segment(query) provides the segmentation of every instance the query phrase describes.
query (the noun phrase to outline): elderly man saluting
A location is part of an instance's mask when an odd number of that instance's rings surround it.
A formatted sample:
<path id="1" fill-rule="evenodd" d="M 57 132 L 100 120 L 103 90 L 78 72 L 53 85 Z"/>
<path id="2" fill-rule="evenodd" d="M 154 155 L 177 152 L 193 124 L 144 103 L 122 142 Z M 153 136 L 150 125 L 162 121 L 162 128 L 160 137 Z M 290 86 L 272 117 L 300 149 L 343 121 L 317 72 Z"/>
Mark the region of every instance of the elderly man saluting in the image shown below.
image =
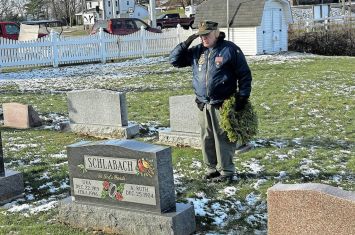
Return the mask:
<path id="1" fill-rule="evenodd" d="M 196 96 L 196 102 L 199 109 L 199 122 L 201 129 L 201 137 L 202 151 L 204 162 L 207 166 L 207 171 L 203 179 L 214 182 L 232 182 L 235 169 L 233 158 L 236 148 L 236 143 L 229 140 L 225 131 L 221 128 L 220 123 L 221 118 L 219 109 L 222 107 L 224 101 L 234 95 L 236 96 L 235 110 L 238 111 L 242 110 L 246 104 L 250 95 L 252 76 L 244 55 L 239 47 L 232 42 L 225 40 L 225 33 L 219 31 L 218 27 L 218 23 L 210 21 L 203 21 L 199 23 L 198 32 L 192 35 L 185 41 L 177 45 L 171 53 L 169 58 L 172 65 L 176 67 L 181 67 L 192 66 L 193 70 L 193 85 Z M 190 44 L 199 36 L 202 42 L 196 46 L 189 48 Z"/>

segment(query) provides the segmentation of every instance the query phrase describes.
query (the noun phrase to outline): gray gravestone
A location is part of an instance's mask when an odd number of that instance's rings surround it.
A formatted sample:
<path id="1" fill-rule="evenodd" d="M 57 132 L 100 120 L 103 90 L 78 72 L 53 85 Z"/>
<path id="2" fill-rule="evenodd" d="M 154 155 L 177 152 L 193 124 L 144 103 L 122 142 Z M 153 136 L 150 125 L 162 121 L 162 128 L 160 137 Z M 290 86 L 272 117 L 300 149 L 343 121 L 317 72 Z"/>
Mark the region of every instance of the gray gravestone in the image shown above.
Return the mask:
<path id="1" fill-rule="evenodd" d="M 139 125 L 128 125 L 127 111 L 125 94 L 123 93 L 105 90 L 84 90 L 82 91 L 73 91 L 67 93 L 70 124 L 70 128 L 75 132 L 90 135 L 102 137 L 131 138 L 139 132 Z"/>
<path id="2" fill-rule="evenodd" d="M 195 101 L 195 95 L 185 95 L 181 96 L 175 96 L 169 97 L 170 126 L 171 130 L 167 131 L 159 131 L 159 143 L 175 146 L 188 146 L 200 149 L 201 147 L 200 127 L 198 121 L 198 112 L 200 112 Z M 250 150 L 252 146 L 248 144 L 241 146 L 237 145 L 236 153 L 241 153 Z"/>
<path id="3" fill-rule="evenodd" d="M 2 205 L 15 199 L 23 196 L 24 188 L 23 181 L 23 177 L 21 173 L 15 171 L 9 170 L 4 168 L 2 145 L 1 132 L 0 133 L 0 205 Z"/>
<path id="4" fill-rule="evenodd" d="M 159 142 L 165 144 L 176 146 L 189 146 L 197 148 L 201 148 L 200 137 L 200 127 L 198 123 L 198 113 L 199 111 L 195 102 L 195 95 L 185 95 L 181 96 L 175 96 L 169 97 L 169 101 L 170 123 L 171 131 L 159 131 Z"/>
<path id="5" fill-rule="evenodd" d="M 171 153 L 171 148 L 153 145 L 132 140 L 108 140 L 97 142 L 82 142 L 68 146 L 68 158 L 71 188 L 71 193 L 74 200 L 63 201 L 60 206 L 59 219 L 65 221 L 74 226 L 85 227 L 107 228 L 120 234 L 189 234 L 195 231 L 195 224 L 194 211 L 192 205 L 176 204 Z"/>

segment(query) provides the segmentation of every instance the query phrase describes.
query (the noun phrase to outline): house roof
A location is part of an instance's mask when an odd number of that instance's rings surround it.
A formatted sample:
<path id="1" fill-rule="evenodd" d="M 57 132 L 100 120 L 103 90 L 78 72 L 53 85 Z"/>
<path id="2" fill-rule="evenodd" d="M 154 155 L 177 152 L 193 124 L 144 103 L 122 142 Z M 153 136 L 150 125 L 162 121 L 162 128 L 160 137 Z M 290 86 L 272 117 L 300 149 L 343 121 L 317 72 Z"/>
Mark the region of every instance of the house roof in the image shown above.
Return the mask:
<path id="1" fill-rule="evenodd" d="M 262 17 L 264 8 L 265 0 L 229 0 L 229 17 L 230 27 L 238 27 L 257 26 L 261 24 Z M 195 20 L 196 26 L 202 20 L 209 20 L 214 21 L 219 23 L 219 27 L 227 27 L 227 0 L 208 0 L 199 4 L 196 10 Z"/>
<path id="2" fill-rule="evenodd" d="M 265 2 L 267 0 L 229 0 L 229 27 L 255 27 L 261 25 Z M 198 5 L 196 11 L 195 20 L 194 26 L 197 27 L 198 23 L 202 20 L 209 20 L 214 21 L 219 23 L 219 27 L 227 27 L 227 0 L 207 0 Z M 282 0 L 279 1 L 284 4 L 288 1 Z M 288 14 L 290 15 L 290 11 Z"/>

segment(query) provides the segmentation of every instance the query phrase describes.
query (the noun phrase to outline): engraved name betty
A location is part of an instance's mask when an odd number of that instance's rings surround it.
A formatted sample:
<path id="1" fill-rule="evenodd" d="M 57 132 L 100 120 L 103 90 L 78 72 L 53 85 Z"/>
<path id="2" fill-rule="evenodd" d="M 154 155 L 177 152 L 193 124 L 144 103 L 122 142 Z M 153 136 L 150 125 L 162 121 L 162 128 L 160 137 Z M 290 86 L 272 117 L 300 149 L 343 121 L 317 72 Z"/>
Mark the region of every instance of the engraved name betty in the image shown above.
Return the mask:
<path id="1" fill-rule="evenodd" d="M 117 202 L 122 201 L 144 204 L 152 205 L 156 205 L 155 187 L 151 186 L 130 184 L 120 183 L 114 183 L 107 180 L 103 181 L 84 179 L 77 178 L 73 178 L 74 191 L 74 195 L 81 196 L 103 199 L 113 200 Z"/>

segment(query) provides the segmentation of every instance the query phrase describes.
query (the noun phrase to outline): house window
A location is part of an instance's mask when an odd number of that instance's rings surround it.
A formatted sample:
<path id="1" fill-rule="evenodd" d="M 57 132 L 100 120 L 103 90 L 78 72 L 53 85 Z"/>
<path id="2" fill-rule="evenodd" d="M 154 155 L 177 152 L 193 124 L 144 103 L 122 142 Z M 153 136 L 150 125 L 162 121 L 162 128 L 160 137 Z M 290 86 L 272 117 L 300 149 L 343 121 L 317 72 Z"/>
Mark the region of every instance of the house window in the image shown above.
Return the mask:
<path id="1" fill-rule="evenodd" d="M 111 3 L 112 2 L 108 1 L 108 7 L 110 7 Z"/>
<path id="2" fill-rule="evenodd" d="M 116 7 L 118 7 L 118 2 L 116 0 L 115 3 Z"/>
<path id="3" fill-rule="evenodd" d="M 120 14 L 119 13 L 119 11 L 116 11 L 116 15 Z"/>
<path id="4" fill-rule="evenodd" d="M 129 5 L 129 1 L 127 1 L 127 5 Z"/>
<path id="5" fill-rule="evenodd" d="M 89 8 L 92 8 L 92 2 L 89 2 Z"/>

